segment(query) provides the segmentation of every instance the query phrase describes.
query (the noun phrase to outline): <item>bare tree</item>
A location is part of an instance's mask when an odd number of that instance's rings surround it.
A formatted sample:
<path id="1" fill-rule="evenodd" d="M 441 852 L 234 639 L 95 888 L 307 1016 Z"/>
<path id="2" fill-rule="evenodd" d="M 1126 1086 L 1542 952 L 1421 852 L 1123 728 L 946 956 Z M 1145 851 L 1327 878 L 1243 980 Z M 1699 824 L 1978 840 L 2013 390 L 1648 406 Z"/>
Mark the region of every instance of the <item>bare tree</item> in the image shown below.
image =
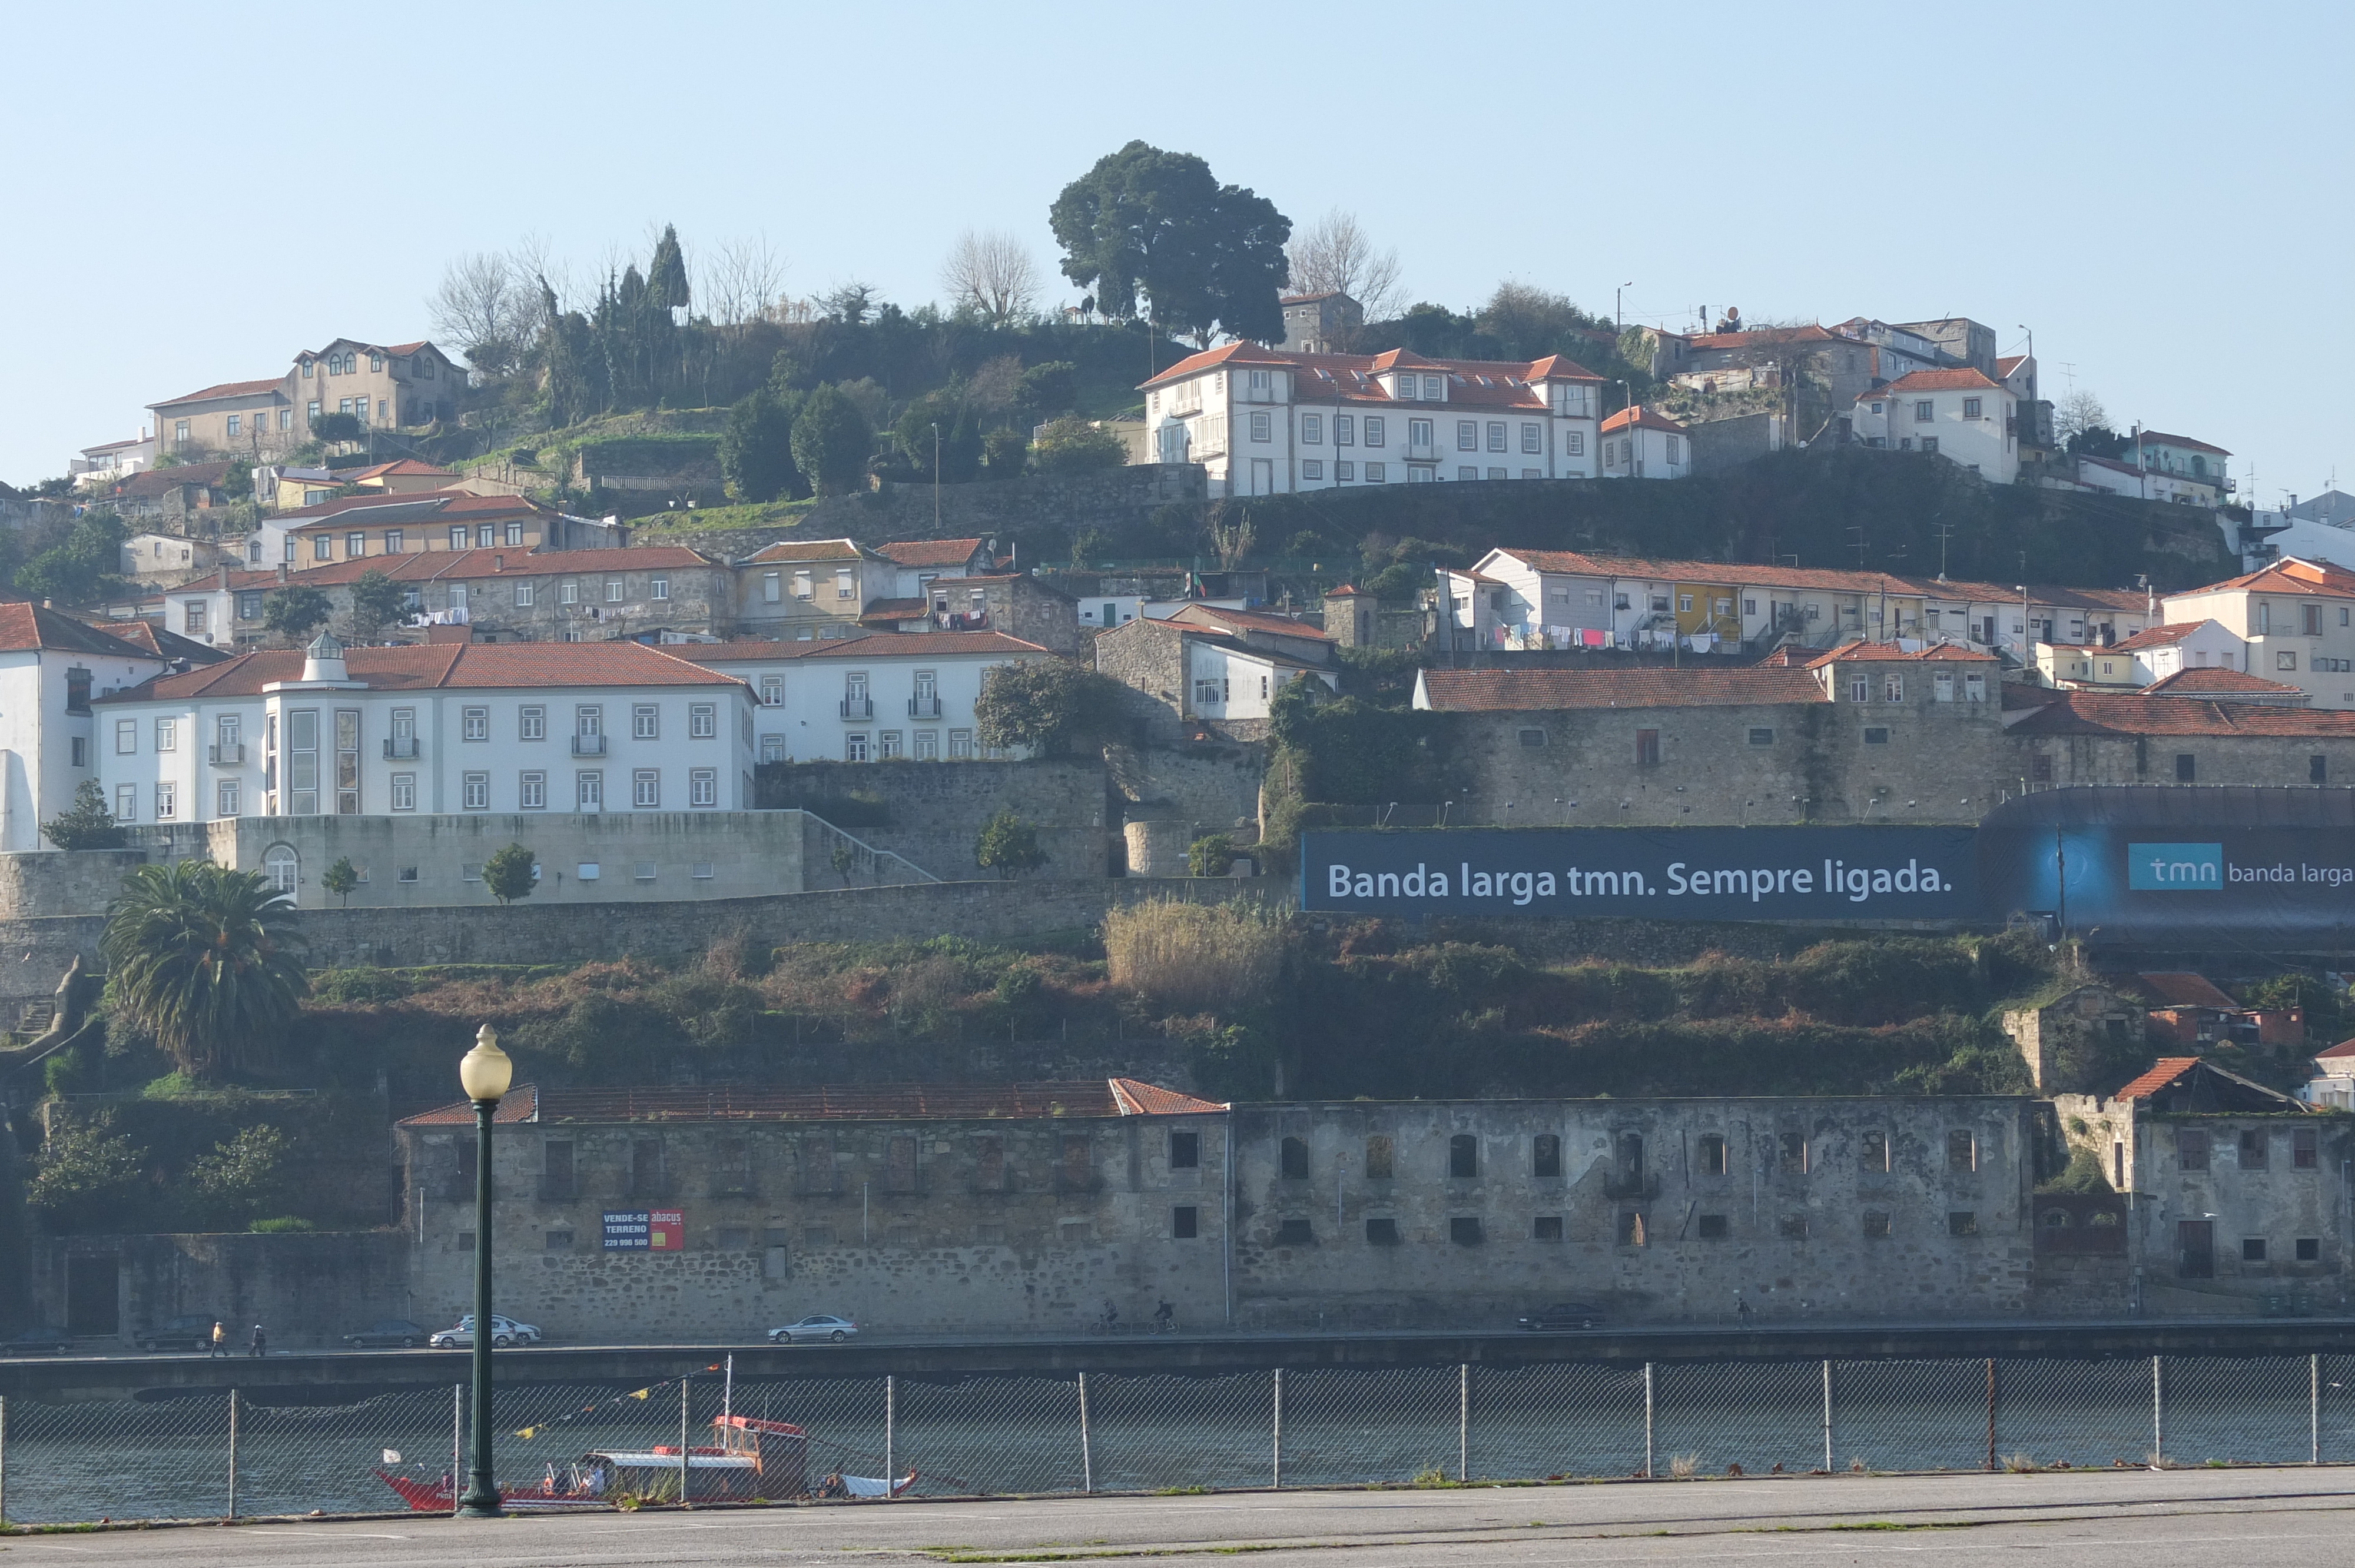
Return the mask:
<path id="1" fill-rule="evenodd" d="M 941 281 L 954 309 L 969 311 L 996 326 L 1005 326 L 1029 315 L 1036 307 L 1040 278 L 1035 259 L 1017 237 L 1001 230 L 966 230 L 960 236 L 943 265 Z"/>
<path id="2" fill-rule="evenodd" d="M 2108 429 L 2108 416 L 2098 396 L 2089 388 L 2073 389 L 2057 403 L 2054 409 L 2054 439 L 2063 442 L 2094 428 Z"/>
<path id="3" fill-rule="evenodd" d="M 725 242 L 703 269 L 696 290 L 716 326 L 738 327 L 759 319 L 773 310 L 783 294 L 786 261 L 763 235 Z"/>
<path id="4" fill-rule="evenodd" d="M 1292 289 L 1300 293 L 1340 291 L 1358 302 L 1366 321 L 1390 320 L 1400 314 L 1406 301 L 1401 283 L 1401 267 L 1396 249 L 1379 249 L 1353 214 L 1337 207 L 1295 236 L 1287 249 Z"/>
<path id="5" fill-rule="evenodd" d="M 477 252 L 456 259 L 446 266 L 441 283 L 427 302 L 433 333 L 453 344 L 475 368 L 488 375 L 502 375 L 512 369 L 527 342 L 537 307 L 527 278 L 507 256 L 493 252 Z"/>

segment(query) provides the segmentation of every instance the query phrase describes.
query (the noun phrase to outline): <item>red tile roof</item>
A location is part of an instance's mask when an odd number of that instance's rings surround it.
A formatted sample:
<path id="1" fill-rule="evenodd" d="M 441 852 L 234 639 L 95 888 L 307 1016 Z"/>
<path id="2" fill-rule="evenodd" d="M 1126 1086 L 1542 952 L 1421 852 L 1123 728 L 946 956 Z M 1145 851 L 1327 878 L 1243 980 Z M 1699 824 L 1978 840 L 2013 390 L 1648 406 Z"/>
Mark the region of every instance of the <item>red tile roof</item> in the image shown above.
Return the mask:
<path id="1" fill-rule="evenodd" d="M 155 652 L 63 613 L 24 600 L 0 602 L 0 652 L 59 651 L 99 656 L 157 660 Z"/>
<path id="2" fill-rule="evenodd" d="M 1442 368 L 1440 362 L 1425 358 L 1409 350 L 1400 348 L 1387 351 L 1374 356 L 1367 368 L 1375 371 L 1386 371 L 1393 369 Z"/>
<path id="3" fill-rule="evenodd" d="M 1998 663 L 1994 655 L 1953 643 L 1933 643 L 1911 653 L 1896 643 L 1855 641 L 1838 646 L 1808 661 L 1809 667 L 1849 662 L 1920 662 Z"/>
<path id="4" fill-rule="evenodd" d="M 930 612 L 930 602 L 924 598 L 890 598 L 871 601 L 857 619 L 862 624 L 885 624 L 927 616 Z"/>
<path id="5" fill-rule="evenodd" d="M 2184 736 L 2316 738 L 2355 736 L 2355 710 L 2323 710 L 2197 697 L 2073 691 L 2055 694 L 2055 699 L 2009 726 L 2013 735 L 2108 736 Z"/>
<path id="6" fill-rule="evenodd" d="M 1251 631 L 1311 641 L 1331 641 L 1332 636 L 1306 623 L 1278 615 L 1222 608 L 1193 602 L 1172 613 L 1168 620 L 1189 625 L 1208 624 L 1247 632 Z"/>
<path id="7" fill-rule="evenodd" d="M 2339 1043 L 2316 1054 L 2315 1060 L 2343 1060 L 2355 1057 L 2355 1037 Z"/>
<path id="8" fill-rule="evenodd" d="M 1685 341 L 1695 347 L 1710 350 L 1739 350 L 1760 344 L 1775 344 L 1797 342 L 1810 343 L 1836 341 L 1835 335 L 1816 323 L 1795 327 L 1764 327 L 1738 332 L 1670 335 L 1685 335 Z"/>
<path id="9" fill-rule="evenodd" d="M 900 567 L 963 566 L 983 548 L 985 541 L 978 537 L 963 539 L 919 540 L 887 543 L 873 546 L 874 552 Z"/>
<path id="10" fill-rule="evenodd" d="M 2210 622 L 2206 620 L 2174 622 L 2148 628 L 2113 645 L 2113 652 L 2128 652 L 2153 647 L 2171 645 L 2181 641 Z"/>
<path id="11" fill-rule="evenodd" d="M 1333 599 L 1360 597 L 1373 598 L 1379 597 L 1350 583 L 1344 583 L 1327 590 L 1322 597 L 1326 599 Z"/>
<path id="12" fill-rule="evenodd" d="M 1999 385 L 1974 368 L 1954 368 L 1915 371 L 1885 385 L 1859 393 L 1857 400 L 1942 390 L 2000 390 Z"/>
<path id="13" fill-rule="evenodd" d="M 1005 1084 L 937 1084 L 829 1086 L 804 1089 L 735 1086 L 708 1089 L 663 1087 L 541 1089 L 523 1085 L 502 1100 L 496 1120 L 549 1123 L 679 1122 L 719 1120 L 858 1120 L 1107 1119 L 1130 1116 L 1209 1114 L 1225 1111 L 1230 1107 L 1131 1079 L 1088 1079 Z M 407 1127 L 472 1125 L 472 1106 L 460 1102 L 406 1118 L 397 1125 Z M 507 1107 L 524 1102 L 513 1116 Z"/>
<path id="14" fill-rule="evenodd" d="M 1677 421 L 1643 406 L 1637 405 L 1619 411 L 1602 421 L 1601 430 L 1605 433 L 1635 427 L 1655 429 L 1678 434 L 1686 433 L 1688 428 Z"/>
<path id="15" fill-rule="evenodd" d="M 1530 363 L 1523 378 L 1532 383 L 1552 380 L 1580 380 L 1600 382 L 1605 379 L 1577 362 L 1563 355 L 1553 355 Z"/>
<path id="16" fill-rule="evenodd" d="M 273 378 L 217 384 L 180 397 L 163 400 L 149 407 L 155 410 L 179 404 L 213 399 L 247 397 L 280 390 L 283 378 Z"/>
<path id="17" fill-rule="evenodd" d="M 2007 379 L 2022 365 L 2027 361 L 2028 355 L 2012 355 L 2010 356 L 1999 356 L 1995 362 L 1998 380 Z"/>
<path id="18" fill-rule="evenodd" d="M 687 546 L 655 546 L 625 549 L 597 548 L 535 553 L 526 547 L 407 552 L 397 555 L 367 556 L 318 566 L 289 574 L 289 584 L 319 587 L 343 586 L 373 570 L 396 581 L 499 580 L 567 575 L 590 575 L 627 570 L 723 569 L 713 560 Z M 229 586 L 234 590 L 279 587 L 274 568 L 232 570 Z M 215 591 L 218 574 L 200 577 L 169 592 L 189 594 Z"/>
<path id="19" fill-rule="evenodd" d="M 1829 700 L 1814 675 L 1802 669 L 1760 666 L 1725 669 L 1604 669 L 1425 670 L 1421 676 L 1433 711 L 1550 711 L 1617 707 L 1630 709 L 1785 704 L 1821 704 Z"/>
<path id="20" fill-rule="evenodd" d="M 2145 429 L 2140 436 L 2140 445 L 2145 446 L 2169 446 L 2224 456 L 2232 455 L 2228 450 L 2190 438 Z"/>
<path id="21" fill-rule="evenodd" d="M 2114 1097 L 2122 1100 L 2147 1097 L 2169 1086 L 2190 1071 L 2200 1065 L 2200 1057 L 2162 1057 L 2149 1069 L 2120 1088 Z"/>
<path id="22" fill-rule="evenodd" d="M 149 469 L 132 475 L 113 487 L 113 494 L 126 498 L 161 497 L 166 491 L 183 485 L 217 486 L 224 481 L 231 464 L 220 461 Z"/>
<path id="23" fill-rule="evenodd" d="M 349 679 L 375 690 L 696 686 L 741 689 L 744 683 L 733 677 L 706 669 L 668 651 L 623 640 L 591 643 L 442 643 L 384 648 L 352 648 L 345 655 Z M 306 658 L 300 650 L 272 650 L 243 654 L 215 666 L 157 678 L 102 702 L 256 696 L 270 683 L 299 681 Z"/>
<path id="24" fill-rule="evenodd" d="M 2135 978 L 2136 986 L 2152 1001 L 2161 1006 L 2193 1007 L 2229 1012 L 2240 1012 L 2240 1004 L 2200 974 L 2186 971 L 2139 972 Z"/>
<path id="25" fill-rule="evenodd" d="M 1513 408 L 1534 412 L 1550 412 L 1549 406 L 1529 384 L 1540 370 L 1550 379 L 1602 379 L 1558 355 L 1538 361 L 1395 360 L 1398 350 L 1384 355 L 1294 353 L 1245 343 L 1232 344 L 1186 358 L 1142 385 L 1147 389 L 1230 365 L 1289 366 L 1297 373 L 1294 402 L 1398 403 L 1374 376 L 1386 367 L 1384 362 L 1444 370 L 1451 376 L 1445 400 L 1468 406 Z"/>
<path id="26" fill-rule="evenodd" d="M 2328 562 L 2309 561 L 2299 557 L 2288 557 L 2249 574 L 2186 592 L 2188 596 L 2239 589 L 2278 594 L 2297 594 L 2326 597 L 2355 597 L 2355 572 Z"/>
<path id="27" fill-rule="evenodd" d="M 2303 700 L 2307 694 L 2302 688 L 2260 677 L 2238 670 L 2210 667 L 2193 667 L 2169 675 L 2141 688 L 2145 695 L 2197 696 L 2215 696 L 2228 700 L 2245 694 L 2252 698 L 2258 694 L 2296 696 Z"/>
<path id="28" fill-rule="evenodd" d="M 398 475 L 407 477 L 423 476 L 454 478 L 461 477 L 456 471 L 438 467 L 412 459 L 404 459 L 359 470 L 342 476 L 345 482 L 355 482 L 372 478 Z"/>

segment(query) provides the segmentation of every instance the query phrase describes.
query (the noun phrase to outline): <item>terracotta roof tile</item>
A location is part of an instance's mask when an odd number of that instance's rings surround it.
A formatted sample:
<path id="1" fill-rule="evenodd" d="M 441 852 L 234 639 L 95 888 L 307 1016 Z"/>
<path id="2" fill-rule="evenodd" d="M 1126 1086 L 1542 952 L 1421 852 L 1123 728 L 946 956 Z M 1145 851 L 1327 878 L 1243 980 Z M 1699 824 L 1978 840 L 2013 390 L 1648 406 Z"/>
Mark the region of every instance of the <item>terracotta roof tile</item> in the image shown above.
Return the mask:
<path id="1" fill-rule="evenodd" d="M 341 587 L 373 570 L 397 581 L 499 580 L 634 570 L 723 569 L 714 560 L 683 546 L 656 546 L 625 549 L 600 548 L 535 553 L 524 547 L 413 552 L 348 559 L 289 573 L 290 585 Z M 232 590 L 279 587 L 275 569 L 231 570 L 229 584 Z M 168 591 L 183 595 L 215 591 L 218 580 L 217 572 Z"/>
<path id="2" fill-rule="evenodd" d="M 2280 683 L 2236 670 L 2213 667 L 2196 667 L 2174 673 L 2142 688 L 2143 695 L 2213 696 L 2230 700 L 2241 694 L 2253 698 L 2259 693 L 2306 698 L 2308 694 L 2296 685 Z"/>
<path id="3" fill-rule="evenodd" d="M 868 557 L 869 554 L 854 541 L 842 538 L 823 540 L 781 540 L 765 546 L 746 559 L 751 562 L 853 561 Z"/>
<path id="4" fill-rule="evenodd" d="M 161 400 L 149 408 L 158 409 L 180 404 L 210 399 L 246 397 L 278 391 L 282 384 L 282 377 L 217 384 L 180 397 Z"/>
<path id="5" fill-rule="evenodd" d="M 2128 1100 L 2149 1097 L 2170 1086 L 2190 1070 L 2200 1065 L 2200 1057 L 2162 1057 L 2149 1069 L 2120 1088 L 2114 1098 Z"/>
<path id="6" fill-rule="evenodd" d="M 2137 988 L 2159 1005 L 2205 1008 L 2217 1011 L 2239 1012 L 2240 1004 L 2200 973 L 2186 971 L 2147 971 L 2136 974 Z"/>
<path id="7" fill-rule="evenodd" d="M 2315 1059 L 2318 1061 L 2327 1060 L 2336 1061 L 2355 1058 L 2355 1037 L 2339 1043 L 2316 1054 Z"/>
<path id="8" fill-rule="evenodd" d="M 551 516 L 557 514 L 523 497 L 486 496 L 444 491 L 404 493 L 372 493 L 338 497 L 306 507 L 278 513 L 277 521 L 292 532 L 325 521 L 340 522 L 352 512 L 405 518 L 412 514 L 423 518 L 463 516 L 472 521 L 494 521 L 512 515 Z"/>
<path id="9" fill-rule="evenodd" d="M 2113 652 L 2131 652 L 2147 648 L 2173 645 L 2211 622 L 2204 620 L 2175 622 L 2147 628 L 2111 646 Z"/>
<path id="10" fill-rule="evenodd" d="M 2274 737 L 2355 737 L 2355 710 L 2322 710 L 2199 697 L 2072 691 L 2055 694 L 2056 699 L 2010 726 L 2009 734 L 2031 736 L 2190 736 Z"/>
<path id="11" fill-rule="evenodd" d="M 1146 389 L 1185 379 L 1227 365 L 1288 366 L 1296 372 L 1294 402 L 1398 403 L 1374 376 L 1391 366 L 1444 370 L 1450 377 L 1446 402 L 1478 408 L 1508 408 L 1533 412 L 1550 412 L 1549 406 L 1529 384 L 1540 366 L 1551 379 L 1602 379 L 1573 362 L 1558 355 L 1537 361 L 1497 362 L 1452 359 L 1396 358 L 1403 350 L 1381 355 L 1299 353 L 1269 349 L 1255 344 L 1237 343 L 1189 356 L 1142 384 Z"/>
<path id="12" fill-rule="evenodd" d="M 1624 408 L 1604 419 L 1600 428 L 1605 433 L 1637 427 L 1678 434 L 1687 433 L 1687 426 L 1644 406 L 1637 405 L 1628 408 Z"/>
<path id="13" fill-rule="evenodd" d="M 2001 390 L 1999 385 L 1975 368 L 1951 368 L 1915 371 L 1882 386 L 1859 393 L 1857 400 L 1943 390 Z"/>
<path id="14" fill-rule="evenodd" d="M 690 662 L 706 665 L 833 658 L 877 659 L 939 657 L 964 654 L 999 654 L 1016 656 L 1049 653 L 1043 646 L 996 631 L 927 631 L 908 633 L 871 632 L 855 637 L 788 641 L 739 639 L 721 643 L 679 645 L 665 650 Z"/>
<path id="15" fill-rule="evenodd" d="M 1933 643 L 1910 652 L 1894 643 L 1855 641 L 1840 645 L 1808 661 L 1810 668 L 1837 662 L 1973 662 L 1990 664 L 2000 662 L 1993 655 L 1952 643 Z"/>
<path id="16" fill-rule="evenodd" d="M 1148 1115 L 1173 1115 L 1203 1114 L 1231 1109 L 1225 1102 L 1213 1102 L 1132 1078 L 1113 1077 L 1110 1085 L 1115 1098 L 1124 1106 L 1127 1114 Z"/>
<path id="17" fill-rule="evenodd" d="M 983 548 L 986 540 L 977 538 L 900 541 L 878 545 L 872 547 L 875 553 L 900 567 L 963 566 Z"/>
<path id="18" fill-rule="evenodd" d="M 155 652 L 59 611 L 49 609 L 26 600 L 0 602 L 0 652 L 44 650 L 75 652 L 103 657 L 124 657 L 151 660 L 159 658 Z"/>
<path id="19" fill-rule="evenodd" d="M 1279 615 L 1233 609 L 1197 603 L 1185 606 L 1168 617 L 1171 620 L 1196 625 L 1209 623 L 1241 630 L 1319 641 L 1333 641 L 1333 637 L 1311 625 Z"/>
<path id="20" fill-rule="evenodd" d="M 1785 704 L 1821 704 L 1829 700 L 1814 675 L 1805 670 L 1769 666 L 1723 669 L 1607 669 L 1424 670 L 1422 679 L 1435 711 L 1552 711 L 1616 707 L 1631 709 Z"/>
<path id="21" fill-rule="evenodd" d="M 2256 572 L 2169 597 L 2175 598 L 2239 589 L 2278 594 L 2295 594 L 2338 598 L 2355 597 L 2355 572 L 2328 562 L 2309 561 L 2299 557 L 2287 557 Z"/>
<path id="22" fill-rule="evenodd" d="M 2169 446 L 2224 456 L 2232 455 L 2228 450 L 2191 438 L 2146 429 L 2140 433 L 2140 445 L 2145 446 Z"/>
<path id="23" fill-rule="evenodd" d="M 535 1085 L 515 1086 L 498 1103 L 492 1118 L 495 1126 L 537 1121 L 539 1093 Z M 404 1127 L 474 1126 L 475 1117 L 471 1103 L 461 1101 L 401 1119 L 395 1125 Z"/>

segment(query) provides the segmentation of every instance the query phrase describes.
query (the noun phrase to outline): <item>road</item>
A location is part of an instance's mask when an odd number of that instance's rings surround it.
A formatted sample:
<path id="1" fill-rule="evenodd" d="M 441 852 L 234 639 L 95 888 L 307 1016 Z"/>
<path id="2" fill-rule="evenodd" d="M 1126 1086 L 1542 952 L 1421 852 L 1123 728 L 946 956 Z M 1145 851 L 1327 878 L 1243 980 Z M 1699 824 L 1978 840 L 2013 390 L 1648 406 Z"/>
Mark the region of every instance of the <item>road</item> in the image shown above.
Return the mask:
<path id="1" fill-rule="evenodd" d="M 901 1564 L 1161 1560 L 1247 1554 L 1266 1568 L 1487 1568 L 1566 1563 L 1612 1568 L 1756 1567 L 1977 1568 L 2041 1550 L 2072 1568 L 2138 1568 L 2297 1558 L 2301 1568 L 2355 1563 L 2355 1468 L 1706 1480 L 1383 1492 L 1313 1492 L 1015 1501 L 911 1502 L 474 1521 L 429 1518 L 0 1538 L 0 1568 L 603 1568 L 607 1565 Z"/>

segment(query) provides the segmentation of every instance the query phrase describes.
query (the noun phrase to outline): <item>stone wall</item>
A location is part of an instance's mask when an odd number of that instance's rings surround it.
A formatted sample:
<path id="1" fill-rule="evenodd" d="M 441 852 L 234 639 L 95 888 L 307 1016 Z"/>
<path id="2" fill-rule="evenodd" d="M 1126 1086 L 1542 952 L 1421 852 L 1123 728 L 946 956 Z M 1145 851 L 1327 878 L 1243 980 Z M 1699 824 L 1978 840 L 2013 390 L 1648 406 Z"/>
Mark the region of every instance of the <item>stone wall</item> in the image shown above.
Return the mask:
<path id="1" fill-rule="evenodd" d="M 1255 832 L 1266 762 L 1263 746 L 1220 741 L 1150 747 L 1108 747 L 1106 758 L 1112 785 L 1124 821 L 1172 821 L 1188 825 L 1193 836 L 1220 832 Z"/>
<path id="2" fill-rule="evenodd" d="M 182 1315 L 206 1314 L 224 1322 L 240 1354 L 257 1322 L 266 1328 L 272 1349 L 324 1348 L 384 1317 L 407 1317 L 431 1330 L 455 1321 L 455 1311 L 438 1323 L 418 1314 L 441 1310 L 411 1300 L 412 1239 L 398 1229 L 358 1233 L 170 1234 L 58 1237 L 37 1244 L 30 1254 L 34 1316 L 97 1335 L 106 1322 L 124 1343 Z"/>
<path id="3" fill-rule="evenodd" d="M 2036 758 L 2044 758 L 2051 781 L 2057 784 L 2174 785 L 2179 781 L 2178 758 L 2190 757 L 2194 784 L 2307 788 L 2316 783 L 2311 759 L 2323 758 L 2322 783 L 2341 788 L 2355 783 L 2355 736 L 2052 736 L 2011 735 L 2000 763 L 2004 779 L 2016 792 L 2024 781 L 2040 782 Z"/>
<path id="4" fill-rule="evenodd" d="M 70 852 L 46 850 L 0 854 L 0 922 L 56 915 L 101 913 L 120 889 L 124 874 L 149 858 L 144 849 L 135 847 L 118 850 Z M 13 1023 L 13 1011 L 0 1023 Z"/>
<path id="5" fill-rule="evenodd" d="M 1060 881 L 1106 874 L 1105 768 L 1098 761 L 962 761 L 944 764 L 900 760 L 862 764 L 823 762 L 760 765 L 756 776 L 756 797 L 763 809 L 803 807 L 823 817 L 834 810 L 857 837 L 878 849 L 895 852 L 937 877 L 953 881 L 975 877 L 974 846 L 984 823 L 1005 809 L 1039 828 L 1039 844 L 1049 853 L 1048 874 Z M 837 881 L 831 864 L 821 859 L 808 868 L 809 886 L 830 887 Z M 872 802 L 881 820 L 840 810 L 840 801 Z"/>
<path id="6" fill-rule="evenodd" d="M 1014 535 L 1068 537 L 1079 529 L 1141 521 L 1164 504 L 1202 502 L 1208 495 L 1204 468 L 1195 464 L 1147 464 L 1080 474 L 1043 475 L 941 486 L 936 524 L 933 486 L 885 483 L 871 492 L 824 500 L 790 525 L 747 529 L 700 531 L 669 526 L 644 536 L 645 544 L 684 544 L 713 555 L 738 560 L 783 538 L 850 537 L 866 543 L 942 537 L 995 536 L 1003 551 Z"/>

